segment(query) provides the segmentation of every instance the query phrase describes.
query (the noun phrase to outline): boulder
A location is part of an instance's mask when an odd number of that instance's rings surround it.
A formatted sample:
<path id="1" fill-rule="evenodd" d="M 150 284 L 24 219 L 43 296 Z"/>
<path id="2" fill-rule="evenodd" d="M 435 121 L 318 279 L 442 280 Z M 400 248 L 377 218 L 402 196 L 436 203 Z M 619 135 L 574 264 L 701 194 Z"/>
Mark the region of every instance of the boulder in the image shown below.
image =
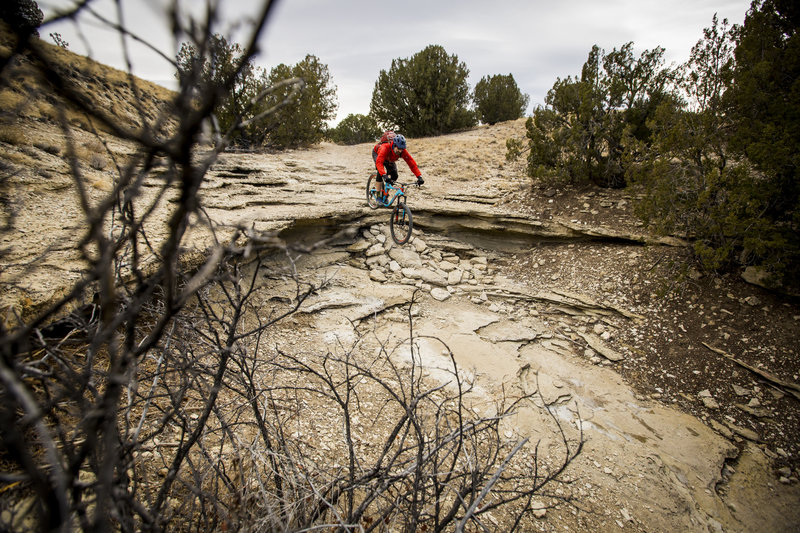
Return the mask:
<path id="1" fill-rule="evenodd" d="M 431 296 L 438 301 L 444 301 L 450 298 L 451 294 L 446 290 L 438 287 L 431 289 Z"/>
<path id="2" fill-rule="evenodd" d="M 397 262 L 402 268 L 417 268 L 422 267 L 422 259 L 418 253 L 405 247 L 393 247 L 389 252 L 390 258 Z"/>
<path id="3" fill-rule="evenodd" d="M 406 278 L 416 280 L 421 280 L 426 283 L 442 287 L 446 287 L 448 284 L 448 280 L 444 277 L 425 268 L 402 268 L 402 275 Z"/>

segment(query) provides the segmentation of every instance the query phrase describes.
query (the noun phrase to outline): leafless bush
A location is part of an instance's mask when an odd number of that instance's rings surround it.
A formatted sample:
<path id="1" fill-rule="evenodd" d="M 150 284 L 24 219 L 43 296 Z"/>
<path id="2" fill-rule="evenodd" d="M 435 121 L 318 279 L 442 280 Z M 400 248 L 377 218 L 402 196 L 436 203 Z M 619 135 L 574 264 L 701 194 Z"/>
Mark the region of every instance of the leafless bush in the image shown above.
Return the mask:
<path id="1" fill-rule="evenodd" d="M 326 353 L 296 353 L 276 348 L 266 363 L 264 356 L 237 359 L 242 369 L 237 376 L 249 397 L 265 399 L 251 404 L 262 442 L 248 446 L 247 462 L 262 472 L 259 482 L 241 485 L 241 500 L 252 503 L 243 509 L 248 520 L 278 519 L 265 529 L 309 530 L 324 524 L 345 530 L 379 531 L 516 530 L 533 509 L 532 498 L 557 495 L 547 489 L 580 451 L 583 441 L 579 433 L 572 441 L 562 432 L 563 456 L 548 468 L 526 438 L 509 439 L 500 427 L 538 392 L 498 401 L 492 414 L 480 417 L 468 404 L 477 398 L 471 382 L 464 379 L 449 348 L 438 340 L 450 360 L 446 378 L 432 378 L 423 365 L 417 338 L 413 334 L 412 302 L 408 310 L 409 335 L 402 343 L 378 338 L 372 330 L 356 327 L 354 340 Z M 249 370 L 260 362 L 272 378 L 267 382 Z"/>
<path id="2" fill-rule="evenodd" d="M 271 235 L 259 235 L 246 228 L 219 228 L 205 215 L 199 190 L 208 170 L 231 136 L 223 133 L 201 149 L 200 136 L 225 88 L 183 83 L 172 104 L 172 112 L 155 116 L 130 77 L 141 127 L 127 127 L 97 107 L 33 39 L 21 50 L 56 95 L 76 111 L 61 110 L 60 122 L 73 186 L 80 199 L 82 234 L 77 246 L 85 265 L 78 280 L 47 304 L 0 324 L 0 528 L 12 530 L 237 530 L 284 531 L 322 528 L 374 530 L 468 529 L 494 528 L 486 520 L 493 509 L 509 509 L 505 526 L 514 527 L 530 509 L 530 500 L 554 481 L 579 451 L 582 440 L 563 437 L 565 455 L 550 469 L 541 470 L 542 462 L 525 440 L 506 442 L 499 431 L 503 420 L 529 398 L 525 395 L 501 404 L 493 416 L 475 417 L 464 403 L 471 391 L 453 362 L 448 383 L 435 383 L 424 376 L 412 329 L 403 348 L 390 346 L 357 327 L 353 343 L 324 354 L 295 352 L 271 340 L 279 321 L 297 310 L 322 282 L 305 282 L 292 259 L 314 248 L 293 249 Z M 123 160 L 103 148 L 115 180 L 109 191 L 88 190 L 79 157 L 80 144 L 71 123 L 75 112 L 102 131 L 139 148 Z M 174 16 L 175 39 L 204 43 L 214 31 L 217 14 L 213 8 L 205 20 L 189 22 Z M 295 286 L 292 298 L 273 301 L 262 276 L 266 270 L 283 276 Z M 244 47 L 243 65 L 251 58 L 273 3 L 266 2 Z M 214 244 L 202 254 L 185 253 L 196 233 L 206 233 Z M 311 429 L 332 429 L 323 448 Z M 13 62 L 7 57 L 0 64 L 0 78 L 7 75 Z M 11 210 L 3 218 L 3 232 L 15 225 Z M 82 2 L 63 17 L 72 17 L 92 4 Z M 36 260 L 15 276 L 20 279 L 36 267 Z M 126 39 L 139 39 L 119 27 Z"/>

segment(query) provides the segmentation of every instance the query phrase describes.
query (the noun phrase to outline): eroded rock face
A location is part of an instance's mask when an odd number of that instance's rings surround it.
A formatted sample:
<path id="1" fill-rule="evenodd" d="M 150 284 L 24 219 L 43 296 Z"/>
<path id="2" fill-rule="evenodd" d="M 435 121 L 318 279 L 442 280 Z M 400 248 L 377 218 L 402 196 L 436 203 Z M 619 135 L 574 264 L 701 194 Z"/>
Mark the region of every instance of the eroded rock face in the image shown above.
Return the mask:
<path id="1" fill-rule="evenodd" d="M 534 293 L 502 274 L 487 251 L 419 231 L 414 237 L 425 246 L 392 247 L 377 255 L 367 252 L 388 241 L 388 227 L 378 223 L 359 233 L 355 243 L 343 244 L 350 256 L 335 256 L 337 277 L 331 288 L 323 290 L 304 311 L 313 312 L 315 331 L 332 331 L 344 336 L 351 321 L 365 321 L 376 336 L 393 346 L 408 335 L 408 316 L 413 316 L 418 359 L 431 377 L 445 384 L 452 382 L 451 352 L 466 380 L 474 383 L 478 396 L 471 408 L 482 414 L 490 414 L 496 401 L 516 393 L 536 393 L 534 402 L 522 405 L 514 419 L 503 422 L 503 434 L 511 440 L 529 437 L 540 442 L 540 454 L 559 454 L 559 432 L 584 438 L 583 455 L 567 469 L 566 477 L 576 481 L 574 495 L 604 523 L 655 531 L 666 527 L 692 531 L 698 528 L 735 530 L 743 524 L 714 488 L 721 482 L 732 483 L 728 476 L 723 479 L 727 461 L 739 453 L 729 438 L 689 414 L 640 395 L 630 388 L 614 369 L 623 357 L 607 345 L 617 327 L 632 327 L 644 317 L 575 293 Z M 763 460 L 757 449 L 747 449 L 745 461 Z M 442 285 L 430 282 L 447 280 L 455 270 L 461 273 L 459 281 Z M 541 514 L 541 519 L 564 520 L 559 510 Z"/>

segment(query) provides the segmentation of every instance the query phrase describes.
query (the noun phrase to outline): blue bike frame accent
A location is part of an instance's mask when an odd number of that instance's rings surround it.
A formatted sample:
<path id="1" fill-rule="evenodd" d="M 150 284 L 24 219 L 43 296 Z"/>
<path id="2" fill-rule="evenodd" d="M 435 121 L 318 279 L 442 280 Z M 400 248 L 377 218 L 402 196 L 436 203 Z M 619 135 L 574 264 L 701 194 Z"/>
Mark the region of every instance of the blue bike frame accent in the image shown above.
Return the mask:
<path id="1" fill-rule="evenodd" d="M 388 197 L 391 191 L 395 191 L 394 194 L 388 202 L 380 202 L 383 206 L 390 207 L 398 197 L 405 197 L 404 188 L 407 184 L 400 183 L 399 186 L 400 187 L 384 182 L 384 191 Z"/>

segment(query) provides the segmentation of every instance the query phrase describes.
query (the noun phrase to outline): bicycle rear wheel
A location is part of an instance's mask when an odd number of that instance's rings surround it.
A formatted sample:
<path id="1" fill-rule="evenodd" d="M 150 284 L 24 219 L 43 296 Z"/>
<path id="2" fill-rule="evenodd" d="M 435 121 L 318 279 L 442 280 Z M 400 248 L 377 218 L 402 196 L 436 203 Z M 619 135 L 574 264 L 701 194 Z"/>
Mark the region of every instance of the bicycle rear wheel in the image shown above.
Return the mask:
<path id="1" fill-rule="evenodd" d="M 377 209 L 380 205 L 377 195 L 377 190 L 378 188 L 376 179 L 377 174 L 373 173 L 368 179 L 366 189 L 366 196 L 369 207 L 373 209 Z"/>
<path id="2" fill-rule="evenodd" d="M 404 201 L 399 201 L 392 213 L 390 223 L 390 229 L 393 240 L 398 244 L 402 245 L 409 241 L 413 227 L 413 219 L 411 211 Z"/>

